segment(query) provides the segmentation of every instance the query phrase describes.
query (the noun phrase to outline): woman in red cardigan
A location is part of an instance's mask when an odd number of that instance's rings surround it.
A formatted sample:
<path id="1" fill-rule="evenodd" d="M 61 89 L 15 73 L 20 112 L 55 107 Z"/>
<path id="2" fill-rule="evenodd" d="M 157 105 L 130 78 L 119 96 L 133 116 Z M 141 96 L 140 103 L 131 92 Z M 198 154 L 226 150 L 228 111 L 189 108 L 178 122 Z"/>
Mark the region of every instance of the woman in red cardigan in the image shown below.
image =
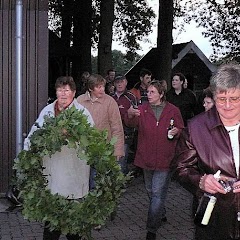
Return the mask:
<path id="1" fill-rule="evenodd" d="M 166 90 L 164 85 L 159 81 L 153 80 L 150 84 L 147 90 L 148 102 L 142 105 L 140 105 L 138 109 L 130 108 L 125 116 L 125 123 L 130 126 L 138 128 L 139 133 L 138 136 L 138 145 L 134 163 L 137 166 L 143 169 L 145 185 L 147 191 L 150 199 L 150 203 L 148 212 L 147 227 L 147 235 L 146 239 L 149 240 L 156 239 L 156 233 L 161 224 L 162 221 L 166 221 L 165 200 L 167 195 L 167 191 L 170 180 L 170 164 L 174 156 L 176 144 L 181 131 L 184 127 L 184 125 L 181 114 L 178 108 L 166 101 Z M 168 129 L 172 118 L 174 122 L 174 127 L 169 131 Z M 169 134 L 174 137 L 169 140 L 168 135 Z"/>

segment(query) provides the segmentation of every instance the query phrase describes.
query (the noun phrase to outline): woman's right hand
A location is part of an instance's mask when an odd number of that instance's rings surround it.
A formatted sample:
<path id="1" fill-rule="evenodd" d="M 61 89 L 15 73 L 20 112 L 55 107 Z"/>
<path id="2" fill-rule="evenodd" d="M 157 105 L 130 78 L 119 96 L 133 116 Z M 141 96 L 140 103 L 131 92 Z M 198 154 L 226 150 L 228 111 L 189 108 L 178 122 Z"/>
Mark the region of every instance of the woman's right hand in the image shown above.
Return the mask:
<path id="1" fill-rule="evenodd" d="M 128 117 L 131 118 L 135 117 L 136 116 L 140 116 L 140 110 L 138 109 L 134 109 L 132 105 L 128 110 L 127 113 L 128 113 Z"/>

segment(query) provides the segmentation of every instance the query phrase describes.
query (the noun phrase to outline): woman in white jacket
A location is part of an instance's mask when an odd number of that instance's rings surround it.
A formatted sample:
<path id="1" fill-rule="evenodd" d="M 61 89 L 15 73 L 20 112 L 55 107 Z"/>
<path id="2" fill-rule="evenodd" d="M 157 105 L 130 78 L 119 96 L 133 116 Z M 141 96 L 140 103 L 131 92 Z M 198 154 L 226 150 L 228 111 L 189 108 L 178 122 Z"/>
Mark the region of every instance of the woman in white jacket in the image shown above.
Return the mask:
<path id="1" fill-rule="evenodd" d="M 89 177 L 90 169 L 85 160 L 81 160 L 77 157 L 75 149 L 71 149 L 66 146 L 62 146 L 61 152 L 57 152 L 50 157 L 46 155 L 43 160 L 44 174 L 48 181 L 48 187 L 53 195 L 56 193 L 69 199 L 80 199 L 88 193 L 89 189 Z M 94 123 L 92 117 L 88 110 L 78 103 L 76 99 L 75 100 L 76 86 L 72 77 L 68 76 L 62 76 L 57 79 L 55 85 L 57 99 L 52 103 L 46 106 L 41 112 L 36 122 L 32 127 L 27 137 L 24 142 L 24 149 L 27 150 L 31 148 L 30 143 L 30 137 L 38 128 L 43 126 L 45 116 L 56 116 L 66 109 L 74 106 L 77 110 L 83 110 L 83 114 L 87 115 L 88 121 L 92 126 Z M 43 237 L 44 240 L 55 239 L 59 239 L 61 232 L 57 231 L 50 231 L 46 222 Z M 76 240 L 81 238 L 80 236 L 67 234 L 67 239 Z"/>

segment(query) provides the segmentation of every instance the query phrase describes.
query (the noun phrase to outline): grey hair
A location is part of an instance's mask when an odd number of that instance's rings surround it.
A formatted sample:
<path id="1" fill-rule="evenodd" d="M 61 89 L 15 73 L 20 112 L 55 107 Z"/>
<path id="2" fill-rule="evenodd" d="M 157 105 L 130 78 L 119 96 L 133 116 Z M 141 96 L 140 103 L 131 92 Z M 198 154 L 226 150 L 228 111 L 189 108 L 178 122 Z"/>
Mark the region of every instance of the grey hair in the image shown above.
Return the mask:
<path id="1" fill-rule="evenodd" d="M 240 65 L 236 63 L 227 63 L 229 64 L 225 64 L 221 65 L 213 75 L 211 78 L 210 83 L 210 88 L 214 95 L 218 92 L 223 93 L 221 92 L 226 92 L 230 89 L 232 88 L 235 89 L 240 89 Z"/>

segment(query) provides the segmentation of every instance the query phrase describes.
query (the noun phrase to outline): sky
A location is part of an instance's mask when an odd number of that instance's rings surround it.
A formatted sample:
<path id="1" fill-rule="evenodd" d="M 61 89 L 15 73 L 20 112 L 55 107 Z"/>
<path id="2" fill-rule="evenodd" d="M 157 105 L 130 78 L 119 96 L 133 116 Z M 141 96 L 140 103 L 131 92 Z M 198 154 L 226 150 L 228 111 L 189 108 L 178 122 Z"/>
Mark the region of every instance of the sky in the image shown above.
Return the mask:
<path id="1" fill-rule="evenodd" d="M 212 48 L 208 39 L 203 37 L 201 31 L 202 33 L 201 28 L 197 28 L 195 23 L 191 22 L 190 24 L 186 24 L 184 30 L 185 28 L 185 31 L 179 34 L 179 30 L 174 30 L 173 33 L 173 43 L 181 43 L 188 42 L 192 40 L 198 47 L 206 56 L 208 58 L 213 53 Z M 136 52 L 141 55 L 145 55 L 151 48 L 156 47 L 157 43 L 157 25 L 158 17 L 156 17 L 153 28 L 152 27 L 153 31 L 145 40 L 147 41 L 142 41 L 140 45 L 142 49 Z M 158 5 L 159 0 L 148 0 L 149 5 L 158 12 Z M 113 44 L 112 48 L 120 51 L 125 52 L 125 50 L 119 43 L 115 42 L 113 42 Z M 156 12 L 157 15 L 159 13 L 157 12 Z"/>

